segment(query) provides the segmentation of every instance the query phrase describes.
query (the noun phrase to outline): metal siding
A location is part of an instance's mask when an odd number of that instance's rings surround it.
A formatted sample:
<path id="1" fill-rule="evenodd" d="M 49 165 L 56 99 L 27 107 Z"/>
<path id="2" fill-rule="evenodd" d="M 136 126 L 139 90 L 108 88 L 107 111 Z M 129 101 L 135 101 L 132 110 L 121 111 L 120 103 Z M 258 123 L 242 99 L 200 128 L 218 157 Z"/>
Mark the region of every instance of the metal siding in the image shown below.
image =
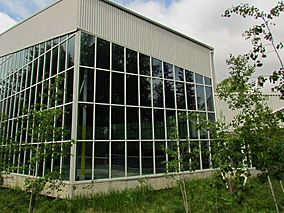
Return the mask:
<path id="1" fill-rule="evenodd" d="M 163 60 L 191 70 L 197 72 L 206 76 L 211 77 L 210 66 L 210 58 L 208 52 L 212 50 L 207 48 L 156 25 L 138 17 L 112 5 L 100 0 L 79 0 L 80 7 L 79 16 L 79 28 L 92 33 L 98 36 L 143 53 Z"/>
<path id="2" fill-rule="evenodd" d="M 50 7 L 44 10 L 20 23 L 14 27 L 0 35 L 0 56 L 2 56 L 41 42 L 57 36 L 65 34 L 73 31 L 77 29 L 77 0 L 64 0 L 56 3 Z"/>

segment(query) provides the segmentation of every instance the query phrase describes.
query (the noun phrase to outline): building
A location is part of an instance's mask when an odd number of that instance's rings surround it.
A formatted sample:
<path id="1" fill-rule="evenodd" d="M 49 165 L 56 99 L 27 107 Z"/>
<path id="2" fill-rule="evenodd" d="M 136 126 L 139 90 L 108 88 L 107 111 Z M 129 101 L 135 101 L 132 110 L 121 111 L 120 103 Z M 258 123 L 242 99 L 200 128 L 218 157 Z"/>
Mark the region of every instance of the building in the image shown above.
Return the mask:
<path id="1" fill-rule="evenodd" d="M 165 171 L 163 162 L 169 158 L 162 147 L 169 147 L 173 142 L 170 135 L 177 123 L 180 142 L 190 139 L 190 147 L 200 147 L 198 171 L 209 171 L 211 164 L 209 152 L 210 148 L 210 134 L 206 129 L 198 130 L 194 127 L 195 120 L 181 120 L 178 114 L 188 115 L 191 111 L 210 120 L 215 120 L 214 98 L 212 89 L 214 80 L 213 55 L 213 48 L 139 15 L 107 0 L 60 0 L 0 35 L 0 80 L 1 96 L 0 101 L 2 149 L 6 146 L 4 138 L 14 138 L 19 144 L 28 143 L 38 144 L 28 133 L 31 129 L 31 125 L 22 119 L 25 113 L 20 110 L 24 107 L 28 110 L 37 104 L 44 105 L 48 108 L 61 108 L 64 113 L 60 123 L 56 123 L 70 133 L 55 141 L 65 143 L 72 139 L 77 142 L 67 151 L 72 155 L 58 159 L 46 159 L 38 165 L 36 175 L 41 177 L 50 171 L 59 171 L 66 181 L 64 196 L 71 196 L 83 193 L 84 186 L 95 182 L 96 186 L 91 192 L 134 186 L 140 178 L 147 177 L 158 185 L 163 181 Z M 24 166 L 29 160 L 31 153 L 19 149 L 19 153 L 13 156 L 11 163 L 16 166 Z M 52 99 L 50 86 L 54 84 L 56 75 L 65 79 L 59 85 L 63 93 L 60 98 Z M 27 169 L 14 171 L 15 182 L 20 183 L 25 177 L 33 174 Z M 8 117 L 8 122 L 4 125 L 4 116 Z M 47 142 L 55 142 L 54 138 Z"/>

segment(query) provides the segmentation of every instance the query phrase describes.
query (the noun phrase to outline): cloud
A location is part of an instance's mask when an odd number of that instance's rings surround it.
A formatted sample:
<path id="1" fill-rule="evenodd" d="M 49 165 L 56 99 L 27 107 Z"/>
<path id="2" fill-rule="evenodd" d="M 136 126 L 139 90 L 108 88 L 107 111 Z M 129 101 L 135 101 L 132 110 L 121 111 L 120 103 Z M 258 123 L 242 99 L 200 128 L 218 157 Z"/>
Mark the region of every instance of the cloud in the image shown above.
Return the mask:
<path id="1" fill-rule="evenodd" d="M 2 33 L 9 28 L 16 24 L 17 22 L 6 14 L 1 12 L 0 13 L 0 34 Z"/>

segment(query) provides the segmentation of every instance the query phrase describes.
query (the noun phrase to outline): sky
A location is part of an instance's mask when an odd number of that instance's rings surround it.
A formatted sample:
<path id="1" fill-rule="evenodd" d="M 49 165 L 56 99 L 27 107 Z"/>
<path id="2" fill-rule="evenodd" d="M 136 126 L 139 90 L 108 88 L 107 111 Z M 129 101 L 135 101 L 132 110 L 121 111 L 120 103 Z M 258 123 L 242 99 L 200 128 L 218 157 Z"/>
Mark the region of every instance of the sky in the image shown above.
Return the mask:
<path id="1" fill-rule="evenodd" d="M 250 42 L 245 40 L 241 35 L 245 30 L 257 22 L 253 19 L 246 19 L 236 16 L 229 18 L 224 18 L 221 16 L 226 9 L 244 3 L 252 4 L 263 10 L 267 11 L 276 4 L 278 0 L 112 0 L 117 3 L 171 28 L 181 33 L 198 40 L 213 47 L 215 51 L 215 59 L 214 59 L 217 81 L 219 82 L 228 76 L 228 70 L 225 62 L 230 54 L 238 55 L 247 52 L 251 47 Z M 57 0 L 0 0 L 0 33 L 45 7 Z M 256 72 L 255 76 L 262 74 L 266 75 L 278 68 L 278 64 L 275 53 L 271 52 L 264 64 L 264 67 Z M 280 27 L 284 22 L 284 14 L 276 21 L 276 27 L 271 27 L 277 41 L 284 38 L 284 27 Z M 282 57 L 284 56 L 283 50 Z"/>

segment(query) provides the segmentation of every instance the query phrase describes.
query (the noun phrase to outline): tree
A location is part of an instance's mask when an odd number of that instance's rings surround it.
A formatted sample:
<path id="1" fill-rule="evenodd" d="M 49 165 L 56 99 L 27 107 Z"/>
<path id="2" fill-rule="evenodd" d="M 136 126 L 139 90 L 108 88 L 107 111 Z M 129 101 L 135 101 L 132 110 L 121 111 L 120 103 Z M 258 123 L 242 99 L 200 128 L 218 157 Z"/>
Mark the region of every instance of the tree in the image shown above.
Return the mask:
<path id="1" fill-rule="evenodd" d="M 239 56 L 237 57 L 231 56 L 227 61 L 230 72 L 230 77 L 221 82 L 217 88 L 220 99 L 227 101 L 231 110 L 240 110 L 231 123 L 227 124 L 220 122 L 215 126 L 213 133 L 214 142 L 213 145 L 213 164 L 215 168 L 219 168 L 224 174 L 235 175 L 235 181 L 232 185 L 230 177 L 227 179 L 231 193 L 235 190 L 243 188 L 244 169 L 254 166 L 258 170 L 268 179 L 271 189 L 277 211 L 279 211 L 270 178 L 271 177 L 281 180 L 284 174 L 284 137 L 280 124 L 284 119 L 283 113 L 279 112 L 273 113 L 266 103 L 266 98 L 262 95 L 261 91 L 257 88 L 255 83 L 249 80 L 255 69 L 255 65 L 249 65 L 247 56 Z"/>
<path id="2" fill-rule="evenodd" d="M 268 54 L 271 50 L 272 46 L 272 50 L 275 54 L 279 63 L 279 69 L 271 72 L 270 81 L 275 84 L 274 89 L 279 91 L 281 94 L 281 98 L 284 99 L 284 66 L 283 59 L 280 54 L 284 52 L 283 51 L 284 47 L 283 42 L 276 43 L 272 29 L 273 26 L 275 26 L 274 19 L 278 18 L 284 10 L 284 1 L 279 1 L 277 5 L 268 12 L 263 11 L 256 7 L 248 4 L 241 4 L 226 10 L 222 17 L 231 17 L 232 14 L 236 14 L 242 16 L 243 18 L 252 17 L 261 22 L 245 31 L 243 35 L 245 39 L 251 40 L 252 46 L 252 50 L 246 54 L 247 59 L 255 63 L 256 67 L 263 67 L 264 59 L 267 58 Z M 267 79 L 263 76 L 259 76 L 259 84 L 262 86 Z"/>

